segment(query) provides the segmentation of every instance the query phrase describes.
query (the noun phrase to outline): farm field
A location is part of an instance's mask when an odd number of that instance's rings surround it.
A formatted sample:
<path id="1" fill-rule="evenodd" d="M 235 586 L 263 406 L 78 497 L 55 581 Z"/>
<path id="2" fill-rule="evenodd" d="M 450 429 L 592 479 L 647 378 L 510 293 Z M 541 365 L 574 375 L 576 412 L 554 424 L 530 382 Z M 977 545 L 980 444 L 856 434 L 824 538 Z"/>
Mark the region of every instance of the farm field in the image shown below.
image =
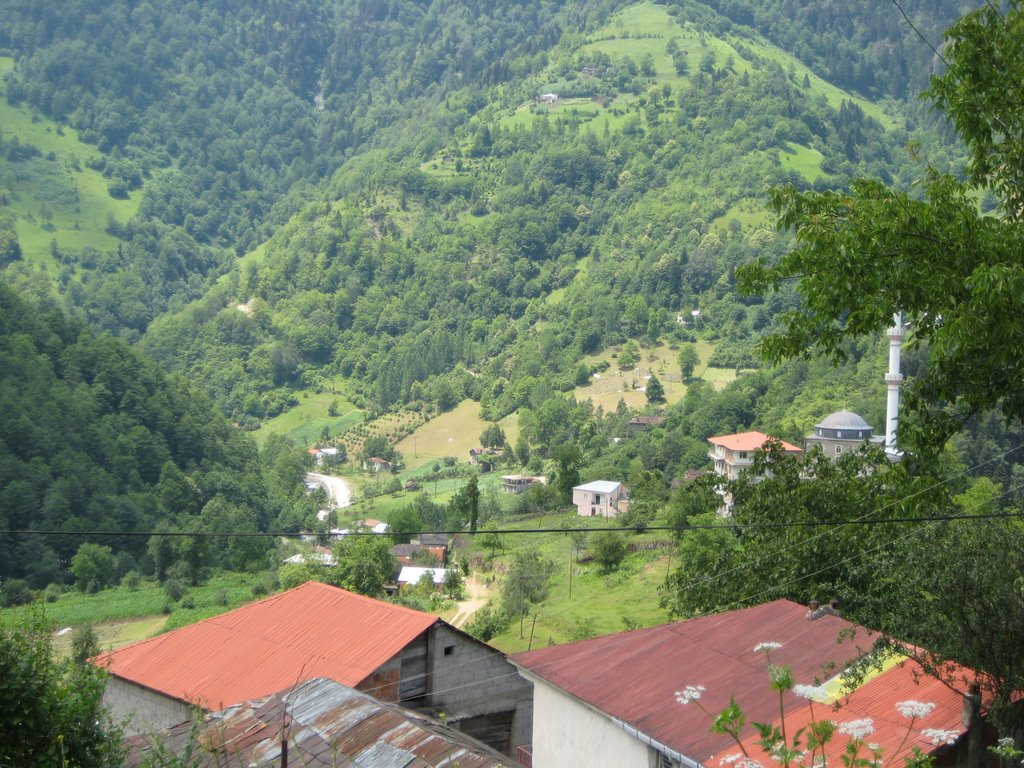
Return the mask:
<path id="1" fill-rule="evenodd" d="M 99 636 L 101 648 L 114 647 L 155 635 L 165 629 L 177 628 L 226 611 L 257 598 L 253 587 L 264 584 L 262 575 L 242 574 L 223 574 L 211 578 L 208 583 L 188 589 L 188 599 L 178 603 L 171 601 L 162 587 L 151 582 L 143 582 L 135 591 L 121 586 L 92 594 L 70 591 L 60 595 L 55 602 L 40 601 L 29 605 L 0 610 L 0 624 L 9 625 L 27 620 L 32 612 L 40 611 L 46 622 L 55 629 L 55 647 L 59 649 L 70 644 L 70 632 L 62 631 L 90 623 Z"/>

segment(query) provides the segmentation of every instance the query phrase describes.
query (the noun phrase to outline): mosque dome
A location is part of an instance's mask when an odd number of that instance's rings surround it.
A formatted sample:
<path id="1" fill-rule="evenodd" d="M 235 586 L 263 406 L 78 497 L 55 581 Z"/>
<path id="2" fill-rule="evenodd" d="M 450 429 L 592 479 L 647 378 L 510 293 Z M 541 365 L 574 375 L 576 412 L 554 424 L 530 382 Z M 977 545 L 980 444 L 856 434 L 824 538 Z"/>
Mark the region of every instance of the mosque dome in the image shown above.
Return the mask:
<path id="1" fill-rule="evenodd" d="M 815 426 L 815 435 L 819 437 L 855 440 L 870 439 L 872 435 L 872 428 L 862 417 L 855 413 L 843 410 L 832 413 Z"/>

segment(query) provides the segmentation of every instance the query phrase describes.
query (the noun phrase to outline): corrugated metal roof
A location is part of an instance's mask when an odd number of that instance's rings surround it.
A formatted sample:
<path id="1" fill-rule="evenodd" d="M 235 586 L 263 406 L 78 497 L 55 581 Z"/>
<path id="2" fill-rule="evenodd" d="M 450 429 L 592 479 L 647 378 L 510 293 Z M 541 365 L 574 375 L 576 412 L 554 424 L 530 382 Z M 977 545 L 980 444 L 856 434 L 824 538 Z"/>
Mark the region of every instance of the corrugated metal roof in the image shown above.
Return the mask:
<path id="1" fill-rule="evenodd" d="M 99 656 L 95 663 L 107 667 L 111 674 L 207 709 L 218 709 L 285 689 L 299 680 L 322 676 L 355 687 L 439 619 L 435 616 L 363 596 L 320 583 L 309 583 L 229 612 Z"/>
<path id="2" fill-rule="evenodd" d="M 870 643 L 864 629 L 838 643 L 840 632 L 856 626 L 836 616 L 826 615 L 814 621 L 807 620 L 807 608 L 784 599 L 749 608 L 522 653 L 509 658 L 517 666 L 696 761 L 704 761 L 734 745 L 729 737 L 709 733 L 709 716 L 697 706 L 676 704 L 675 692 L 689 685 L 705 685 L 701 705 L 709 712 L 720 712 L 735 694 L 750 721 L 771 722 L 778 714 L 778 695 L 769 689 L 766 656 L 752 650 L 761 641 L 782 643 L 782 647 L 772 652 L 772 663 L 790 666 L 798 682 L 809 683 L 833 676 L 835 668 L 856 655 L 856 646 Z M 790 694 L 788 706 L 800 707 L 806 702 Z"/>
<path id="3" fill-rule="evenodd" d="M 457 765 L 461 768 L 506 768 L 517 764 L 474 739 L 429 718 L 380 701 L 331 680 L 320 678 L 305 682 L 289 690 L 205 716 L 198 738 L 204 748 L 191 756 L 197 768 L 220 768 L 224 766 L 277 765 L 280 759 L 282 728 L 287 735 L 290 764 L 307 768 L 344 768 L 348 766 L 373 766 L 377 768 L 425 768 Z M 131 739 L 125 768 L 137 768 L 152 751 L 154 737 L 172 754 L 181 755 L 190 741 L 191 723 L 183 723 L 160 733 Z"/>
<path id="4" fill-rule="evenodd" d="M 753 451 L 763 447 L 766 441 L 773 438 L 766 434 L 758 431 L 751 431 L 747 432 L 707 438 L 710 443 L 724 447 L 730 450 Z M 786 452 L 801 452 L 800 448 L 787 442 L 779 440 Z"/>
<path id="5" fill-rule="evenodd" d="M 397 579 L 397 583 L 402 584 L 417 584 L 424 574 L 429 572 L 435 585 L 439 585 L 444 581 L 449 569 L 436 567 L 403 566 L 401 569 Z"/>
<path id="6" fill-rule="evenodd" d="M 614 492 L 621 484 L 616 481 L 594 481 L 573 488 L 574 492 L 576 490 L 609 494 Z"/>

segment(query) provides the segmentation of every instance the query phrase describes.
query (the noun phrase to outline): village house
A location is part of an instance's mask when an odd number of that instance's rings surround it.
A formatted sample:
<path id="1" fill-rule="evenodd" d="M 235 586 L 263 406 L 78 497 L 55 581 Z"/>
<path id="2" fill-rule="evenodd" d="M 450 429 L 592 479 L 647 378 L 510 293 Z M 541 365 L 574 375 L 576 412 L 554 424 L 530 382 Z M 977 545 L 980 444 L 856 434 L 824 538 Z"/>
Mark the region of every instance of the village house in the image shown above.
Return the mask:
<path id="1" fill-rule="evenodd" d="M 577 508 L 578 516 L 592 517 L 596 516 L 605 517 L 615 517 L 628 511 L 629 503 L 627 490 L 621 483 L 614 481 L 596 481 L 574 487 L 572 491 L 572 502 Z"/>
<path id="2" fill-rule="evenodd" d="M 860 681 L 843 681 L 841 671 L 871 643 L 867 632 L 827 609 L 811 610 L 790 601 L 780 600 L 748 608 L 521 653 L 510 659 L 534 686 L 533 742 L 518 749 L 519 761 L 535 768 L 594 765 L 643 768 L 708 768 L 734 763 L 739 750 L 730 736 L 710 731 L 711 717 L 723 710 L 734 696 L 749 724 L 741 734 L 747 754 L 765 766 L 775 762 L 758 748 L 752 722 L 780 724 L 779 693 L 770 687 L 769 659 L 760 643 L 771 646 L 770 663 L 789 667 L 798 684 L 818 683 L 809 700 L 788 691 L 784 696 L 787 725 L 791 734 L 814 719 L 843 723 L 871 717 L 875 732 L 866 740 L 879 744 L 887 765 L 900 765 L 915 749 L 944 759 L 964 745 L 963 694 L 930 677 L 909 659 L 894 658 Z M 908 701 L 927 702 L 936 705 L 908 731 L 910 721 L 898 712 L 895 704 Z M 848 738 L 837 734 L 826 749 L 827 764 L 838 765 Z M 678 703 L 700 697 L 699 705 Z M 844 686 L 856 686 L 848 697 Z"/>
<path id="3" fill-rule="evenodd" d="M 710 445 L 709 457 L 713 463 L 715 474 L 727 481 L 737 480 L 743 472 L 752 468 L 755 452 L 762 449 L 771 441 L 777 439 L 758 431 L 746 432 L 707 438 Z M 723 504 L 719 511 L 724 516 L 731 515 L 733 504 L 732 496 L 723 487 L 719 491 Z M 787 455 L 798 455 L 802 454 L 801 448 L 780 440 L 781 447 Z M 751 476 L 748 472 L 748 477 L 753 483 L 761 480 L 764 476 Z"/>
<path id="4" fill-rule="evenodd" d="M 635 433 L 647 431 L 653 427 L 662 426 L 666 420 L 666 416 L 656 415 L 650 415 L 646 416 L 642 415 L 631 419 L 628 424 L 630 431 Z"/>
<path id="5" fill-rule="evenodd" d="M 379 474 L 380 473 L 392 471 L 392 462 L 382 458 L 376 457 L 367 458 L 363 463 L 363 469 Z"/>
<path id="6" fill-rule="evenodd" d="M 519 494 L 529 489 L 532 485 L 539 484 L 546 484 L 546 478 L 539 476 L 507 475 L 501 477 L 501 484 L 502 492 L 506 493 Z"/>
<path id="7" fill-rule="evenodd" d="M 211 712 L 269 695 L 308 679 L 326 677 L 390 703 L 430 713 L 443 712 L 449 724 L 507 754 L 513 745 L 529 739 L 532 706 L 530 684 L 518 676 L 503 654 L 434 616 L 315 582 L 309 583 L 226 613 L 95 657 L 92 661 L 109 672 L 104 701 L 116 722 L 127 721 L 129 735 L 154 731 L 191 719 L 195 707 Z"/>
<path id="8" fill-rule="evenodd" d="M 303 768 L 337 768 L 341 766 L 375 765 L 404 766 L 457 765 L 461 768 L 511 768 L 516 762 L 442 722 L 379 700 L 327 678 L 314 678 L 274 694 L 206 715 L 196 732 L 191 722 L 183 722 L 157 733 L 130 738 L 124 768 L 138 768 L 157 753 L 182 758 L 188 753 L 191 768 L 224 768 L 228 766 L 279 766 L 287 763 L 286 755 Z"/>

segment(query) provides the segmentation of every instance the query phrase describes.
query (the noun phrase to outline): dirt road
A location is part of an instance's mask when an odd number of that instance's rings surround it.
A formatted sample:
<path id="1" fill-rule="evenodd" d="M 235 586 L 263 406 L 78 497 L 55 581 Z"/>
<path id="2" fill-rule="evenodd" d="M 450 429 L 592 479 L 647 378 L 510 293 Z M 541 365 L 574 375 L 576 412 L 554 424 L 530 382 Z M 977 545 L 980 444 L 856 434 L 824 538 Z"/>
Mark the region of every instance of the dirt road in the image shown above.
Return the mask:
<path id="1" fill-rule="evenodd" d="M 305 480 L 310 483 L 317 483 L 326 489 L 330 501 L 335 508 L 345 507 L 350 505 L 352 496 L 350 487 L 346 480 L 339 477 L 315 473 L 308 473 Z"/>

